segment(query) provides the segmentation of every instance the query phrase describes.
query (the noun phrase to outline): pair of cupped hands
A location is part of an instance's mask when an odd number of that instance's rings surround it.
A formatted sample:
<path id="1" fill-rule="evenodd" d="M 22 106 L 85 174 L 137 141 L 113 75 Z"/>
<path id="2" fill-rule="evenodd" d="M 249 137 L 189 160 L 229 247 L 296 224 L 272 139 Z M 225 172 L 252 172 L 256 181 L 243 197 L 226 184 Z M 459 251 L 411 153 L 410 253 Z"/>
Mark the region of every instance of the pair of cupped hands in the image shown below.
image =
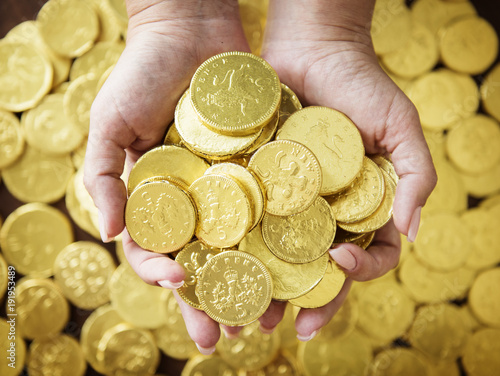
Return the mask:
<path id="1" fill-rule="evenodd" d="M 343 244 L 330 250 L 330 255 L 345 271 L 349 277 L 338 296 L 325 306 L 313 309 L 301 309 L 295 323 L 298 339 L 309 341 L 336 313 L 347 296 L 352 280 L 365 281 L 380 277 L 398 264 L 400 251 L 400 232 L 414 241 L 418 230 L 421 209 L 436 183 L 436 175 L 415 107 L 379 66 L 371 41 L 369 29 L 374 0 L 270 0 L 262 56 L 277 72 L 281 80 L 297 94 L 303 104 L 326 106 L 344 112 L 359 128 L 367 154 L 377 153 L 390 154 L 399 178 L 394 205 L 393 220 L 377 232 L 373 242 L 367 251 L 353 244 Z M 123 244 L 126 257 L 133 269 L 146 283 L 173 289 L 182 312 L 189 334 L 204 355 L 214 351 L 222 329 L 229 338 L 236 336 L 241 328 L 221 326 L 204 313 L 187 305 L 174 291 L 182 285 L 185 274 L 181 265 L 166 256 L 141 249 L 124 230 L 124 209 L 127 197 L 125 186 L 120 178 L 126 164 L 130 167 L 146 151 L 162 143 L 167 126 L 172 120 L 176 103 L 187 87 L 194 72 L 203 61 L 216 54 L 228 51 L 250 51 L 241 26 L 237 0 L 127 0 L 129 23 L 126 47 L 117 65 L 97 96 L 91 111 L 90 128 L 85 165 L 85 184 L 99 211 L 100 234 L 106 243 L 123 231 Z M 259 320 L 262 332 L 270 334 L 282 318 L 286 303 L 274 301 Z"/>

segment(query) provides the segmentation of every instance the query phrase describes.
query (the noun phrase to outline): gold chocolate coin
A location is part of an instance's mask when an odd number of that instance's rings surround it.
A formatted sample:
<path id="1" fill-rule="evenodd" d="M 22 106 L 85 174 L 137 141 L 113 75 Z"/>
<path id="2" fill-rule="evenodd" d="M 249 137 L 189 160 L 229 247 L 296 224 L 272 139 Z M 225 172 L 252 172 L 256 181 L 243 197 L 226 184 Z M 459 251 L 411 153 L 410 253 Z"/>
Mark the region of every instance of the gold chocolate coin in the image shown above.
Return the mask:
<path id="1" fill-rule="evenodd" d="M 478 275 L 473 284 L 469 292 L 469 303 L 472 310 L 475 315 L 482 323 L 493 327 L 500 328 L 500 304 L 499 299 L 495 298 L 499 284 L 500 278 L 500 267 L 487 270 Z"/>
<path id="2" fill-rule="evenodd" d="M 160 359 L 160 354 L 153 337 L 149 331 L 137 328 L 127 323 L 120 323 L 105 332 L 98 345 L 96 356 L 101 366 L 106 369 L 106 374 L 113 375 L 146 375 L 153 374 L 158 366 Z"/>
<path id="3" fill-rule="evenodd" d="M 25 113 L 26 118 L 24 123 L 25 134 L 26 140 L 29 145 L 43 153 L 47 154 L 64 155 L 76 149 L 84 141 L 84 136 L 79 130 L 66 116 L 63 109 L 63 94 L 50 94 L 43 98 L 43 100 L 34 108 Z"/>
<path id="4" fill-rule="evenodd" d="M 75 59 L 71 67 L 70 74 L 70 81 L 74 81 L 79 77 L 88 74 L 93 74 L 95 78 L 100 78 L 108 69 L 116 64 L 124 48 L 124 45 L 118 43 L 104 42 L 99 42 L 83 55 Z"/>
<path id="5" fill-rule="evenodd" d="M 386 186 L 384 198 L 380 206 L 375 211 L 375 212 L 366 218 L 358 222 L 346 223 L 337 222 L 338 226 L 347 231 L 355 233 L 368 233 L 376 230 L 384 226 L 391 219 L 393 210 L 393 203 L 395 195 L 396 185 L 388 175 L 382 170 L 384 176 L 385 188 Z"/>
<path id="6" fill-rule="evenodd" d="M 443 271 L 450 271 L 456 269 L 465 264 L 472 248 L 471 236 L 468 229 L 458 215 L 453 213 L 439 212 L 428 214 L 423 218 L 420 225 L 419 234 L 414 244 L 414 250 L 416 258 L 425 265 L 433 269 Z"/>
<path id="7" fill-rule="evenodd" d="M 42 7 L 37 16 L 37 22 L 41 34 L 48 46 L 58 54 L 70 58 L 80 56 L 91 48 L 99 33 L 99 21 L 97 15 L 92 7 L 81 1 L 73 0 L 50 0 Z"/>
<path id="8" fill-rule="evenodd" d="M 364 157 L 363 162 L 363 166 L 360 173 L 351 186 L 336 194 L 326 198 L 332 208 L 336 220 L 345 223 L 357 222 L 371 215 L 380 205 L 384 197 L 385 189 L 384 178 L 380 168 L 368 157 Z"/>
<path id="9" fill-rule="evenodd" d="M 468 339 L 462 358 L 463 365 L 468 375 L 475 376 L 488 376 L 496 374 L 500 368 L 500 357 L 497 356 L 500 352 L 500 330 L 491 328 L 482 328 L 477 331 Z"/>
<path id="10" fill-rule="evenodd" d="M 245 136 L 235 137 L 214 132 L 212 129 L 206 127 L 198 117 L 189 99 L 189 88 L 183 95 L 176 106 L 175 115 L 175 126 L 179 135 L 182 140 L 184 145 L 189 148 L 192 152 L 203 157 L 214 159 L 226 159 L 230 158 L 234 155 L 244 151 L 252 145 L 258 138 L 262 131 L 260 130 Z"/>
<path id="11" fill-rule="evenodd" d="M 163 144 L 166 145 L 171 145 L 182 146 L 182 140 L 176 128 L 175 123 L 172 123 L 169 127 L 165 136 Z"/>
<path id="12" fill-rule="evenodd" d="M 181 310 L 176 300 L 173 292 L 169 292 L 166 302 L 167 309 L 166 314 L 166 323 L 152 331 L 156 341 L 157 346 L 169 357 L 180 360 L 185 360 L 199 353 L 195 343 L 190 337 L 183 319 Z M 176 290 L 179 292 L 180 288 Z"/>
<path id="13" fill-rule="evenodd" d="M 412 325 L 408 333 L 409 343 L 426 355 L 432 360 L 436 362 L 441 361 L 449 361 L 457 359 L 463 352 L 469 333 L 464 324 L 460 310 L 456 305 L 445 303 L 431 305 L 421 306 L 417 311 Z"/>
<path id="14" fill-rule="evenodd" d="M 481 114 L 478 114 L 474 116 L 463 120 L 449 131 L 446 138 L 446 146 L 447 154 L 451 161 L 459 170 L 472 175 L 480 174 L 491 170 L 500 163 L 500 124 L 492 118 Z"/>
<path id="15" fill-rule="evenodd" d="M 14 163 L 22 153 L 24 149 L 24 139 L 22 130 L 18 118 L 10 112 L 0 110 L 0 138 L 2 141 L 0 144 L 0 170 Z"/>
<path id="16" fill-rule="evenodd" d="M 269 270 L 273 281 L 273 299 L 285 301 L 291 299 L 297 298 L 307 293 L 317 285 L 324 276 L 328 266 L 329 254 L 327 253 L 314 261 L 306 263 L 291 263 L 284 261 L 276 256 L 270 251 L 263 238 L 261 225 L 260 224 L 246 235 L 241 241 L 239 245 L 239 250 L 253 255 L 263 262 Z"/>
<path id="17" fill-rule="evenodd" d="M 397 184 L 399 180 L 399 178 L 395 170 L 395 168 L 393 164 L 389 159 L 382 155 L 371 155 L 370 158 L 373 162 L 375 162 L 380 169 L 384 170 L 393 181 L 393 182 Z"/>
<path id="18" fill-rule="evenodd" d="M 233 163 L 221 163 L 212 165 L 205 173 L 206 175 L 211 174 L 226 174 L 230 176 L 241 184 L 249 195 L 251 206 L 252 204 L 252 210 L 254 217 L 252 228 L 256 226 L 261 220 L 264 213 L 264 207 L 265 203 L 264 199 L 263 190 L 259 182 L 249 170 L 240 165 Z"/>
<path id="19" fill-rule="evenodd" d="M 498 106 L 500 99 L 500 90 L 498 90 L 498 86 L 500 81 L 500 64 L 497 64 L 488 74 L 484 80 L 481 86 L 481 92 L 482 106 L 486 112 L 492 116 L 498 121 L 500 121 L 500 106 Z"/>
<path id="20" fill-rule="evenodd" d="M 138 245 L 145 249 L 161 253 L 168 253 L 179 249 L 189 242 L 193 235 L 196 227 L 196 212 L 190 197 L 181 189 L 174 185 L 166 182 L 152 182 L 138 187 L 129 197 L 125 211 L 125 222 L 130 235 Z"/>
<path id="21" fill-rule="evenodd" d="M 412 25 L 410 12 L 403 0 L 378 0 L 375 4 L 371 25 L 371 35 L 375 52 L 379 55 L 383 55 L 399 49 L 411 40 Z"/>
<path id="22" fill-rule="evenodd" d="M 97 86 L 99 77 L 92 74 L 86 74 L 70 82 L 70 84 L 64 95 L 63 104 L 64 112 L 66 116 L 78 129 L 82 135 L 87 136 L 89 132 L 90 120 L 90 112 L 91 106 L 97 94 Z"/>
<path id="23" fill-rule="evenodd" d="M 66 246 L 58 255 L 54 263 L 54 273 L 55 281 L 60 287 L 64 295 L 76 306 L 85 309 L 94 309 L 104 304 L 109 301 L 109 281 L 115 268 L 114 262 L 108 251 L 104 248 L 96 243 L 84 241 L 79 241 Z"/>
<path id="24" fill-rule="evenodd" d="M 171 176 L 182 180 L 189 186 L 198 178 L 202 176 L 209 165 L 206 161 L 192 153 L 187 149 L 172 145 L 164 145 L 153 149 L 141 156 L 130 171 L 127 187 L 129 197 L 133 191 L 141 182 L 154 176 Z"/>
<path id="25" fill-rule="evenodd" d="M 322 183 L 320 191 L 321 196 L 335 193 L 350 185 L 361 171 L 363 165 L 364 147 L 359 131 L 352 121 L 343 113 L 326 107 L 312 106 L 298 111 L 290 116 L 278 132 L 276 138 L 280 140 L 292 140 L 307 146 L 317 158 L 320 164 L 322 173 Z"/>
<path id="26" fill-rule="evenodd" d="M 276 356 L 278 352 L 280 344 L 280 338 L 277 332 L 270 334 L 263 334 L 259 329 L 259 323 L 255 322 L 242 328 L 237 339 L 230 339 L 222 337 L 216 345 L 217 350 L 221 357 L 231 366 L 237 368 L 242 368 L 248 371 L 255 371 L 270 363 Z"/>
<path id="27" fill-rule="evenodd" d="M 120 264 L 114 271 L 109 284 L 110 296 L 112 306 L 125 321 L 139 328 L 152 329 L 162 326 L 167 318 L 166 309 L 166 300 L 170 291 L 161 287 L 149 285 L 142 281 L 128 264 Z"/>
<path id="28" fill-rule="evenodd" d="M 81 346 L 86 359 L 94 369 L 100 373 L 105 373 L 106 369 L 99 363 L 96 357 L 98 345 L 100 340 L 106 331 L 119 324 L 124 322 L 120 315 L 115 311 L 109 303 L 100 307 L 93 311 L 83 324 L 80 337 Z"/>
<path id="29" fill-rule="evenodd" d="M 17 161 L 2 171 L 3 179 L 10 193 L 19 200 L 25 202 L 36 202 L 51 203 L 60 199 L 64 196 L 67 185 L 74 171 L 73 163 L 69 154 L 57 155 L 50 155 L 42 153 L 31 147 L 27 146 L 24 152 Z"/>
<path id="30" fill-rule="evenodd" d="M 220 250 L 206 246 L 201 241 L 195 241 L 185 246 L 177 255 L 175 259 L 184 269 L 186 274 L 183 286 L 176 290 L 179 295 L 183 300 L 194 308 L 201 309 L 200 303 L 195 291 L 199 276 L 204 266 L 209 259 L 221 251 Z"/>
<path id="31" fill-rule="evenodd" d="M 214 256 L 207 261 L 198 279 L 197 292 L 203 311 L 216 321 L 222 324 L 230 326 L 239 326 L 246 325 L 258 319 L 267 309 L 271 301 L 273 288 L 271 275 L 265 265 L 253 255 L 238 251 L 226 251 Z"/>
<path id="32" fill-rule="evenodd" d="M 496 59 L 498 52 L 498 37 L 493 27 L 487 20 L 475 16 L 471 16 L 456 20 L 447 25 L 440 33 L 440 44 L 441 59 L 446 66 L 458 72 L 476 75 L 485 71 Z"/>
<path id="33" fill-rule="evenodd" d="M 8 111 L 17 112 L 24 111 L 35 106 L 50 89 L 52 84 L 53 74 L 53 69 L 47 57 L 32 44 L 12 41 L 3 41 L 0 45 L 0 66 L 2 66 L 0 73 L 0 85 L 2 89 L 0 92 L 0 108 Z"/>
<path id="34" fill-rule="evenodd" d="M 264 240 L 271 252 L 279 258 L 285 261 L 293 263 L 304 263 L 313 261 L 324 255 L 328 250 L 333 242 L 335 236 L 336 224 L 332 209 L 325 199 L 319 196 L 308 209 L 298 214 L 289 216 L 275 216 L 268 213 L 265 214 L 262 223 L 262 231 Z"/>
<path id="35" fill-rule="evenodd" d="M 201 64 L 192 78 L 190 88 L 190 98 L 195 111 L 204 123 L 215 132 L 228 135 L 245 135 L 253 133 L 260 129 L 269 122 L 278 109 L 280 102 L 281 92 L 280 81 L 275 71 L 265 60 L 252 54 L 243 52 L 227 52 L 212 57 Z"/>
<path id="36" fill-rule="evenodd" d="M 189 191 L 195 201 L 198 211 L 199 219 L 196 231 L 196 235 L 198 239 L 213 247 L 222 248 L 230 247 L 236 245 L 246 234 L 252 223 L 252 212 L 248 196 L 244 189 L 235 180 L 230 177 L 222 175 L 204 175 L 191 184 Z"/>
<path id="37" fill-rule="evenodd" d="M 22 336 L 27 339 L 46 338 L 59 333 L 65 326 L 69 318 L 69 305 L 57 286 L 52 280 L 48 279 L 25 279 L 19 282 L 16 287 L 16 303 L 15 312 L 7 312 L 10 313 L 17 313 L 17 319 L 19 331 Z"/>
<path id="38" fill-rule="evenodd" d="M 303 308 L 315 308 L 324 306 L 335 298 L 340 291 L 346 278 L 345 272 L 341 269 L 338 266 L 332 259 L 329 259 L 327 269 L 321 281 L 311 290 L 298 298 L 290 299 L 289 302 L 294 305 Z"/>
<path id="39" fill-rule="evenodd" d="M 32 20 L 22 22 L 9 31 L 5 38 L 5 40 L 34 44 L 37 48 L 47 56 L 53 68 L 53 75 L 52 88 L 59 86 L 68 79 L 70 68 L 72 63 L 70 59 L 56 54 L 46 43 L 41 36 L 37 21 Z"/>
<path id="40" fill-rule="evenodd" d="M 297 354 L 297 359 L 300 366 L 306 376 L 329 376 L 333 374 L 346 375 L 364 375 L 372 358 L 372 349 L 367 338 L 362 335 L 359 331 L 354 330 L 346 336 L 329 341 L 322 341 L 320 338 L 305 342 L 299 343 Z"/>
<path id="41" fill-rule="evenodd" d="M 1 253 L 0 256 L 0 296 L 4 296 L 5 293 L 7 289 L 9 278 L 9 269 L 7 263 Z"/>
<path id="42" fill-rule="evenodd" d="M 280 129 L 286 120 L 294 113 L 302 109 L 302 105 L 296 94 L 285 84 L 281 83 L 281 101 L 279 109 L 279 123 L 278 128 Z"/>
<path id="43" fill-rule="evenodd" d="M 403 369 L 406 376 L 416 376 L 429 375 L 431 364 L 419 353 L 413 349 L 399 347 L 384 350 L 377 354 L 371 365 L 372 375 L 375 376 L 400 376 Z"/>
<path id="44" fill-rule="evenodd" d="M 39 203 L 31 203 L 18 208 L 8 216 L 0 231 L 0 242 L 3 253 L 8 263 L 14 266 L 19 273 L 38 277 L 48 277 L 52 275 L 54 262 L 59 252 L 69 244 L 73 242 L 73 233 L 70 221 L 62 212 L 50 206 Z"/>
<path id="45" fill-rule="evenodd" d="M 248 167 L 264 185 L 266 196 L 266 212 L 275 215 L 285 216 L 300 213 L 312 205 L 319 193 L 322 180 L 321 167 L 316 157 L 308 148 L 297 142 L 286 140 L 280 140 L 268 143 L 260 148 L 252 157 L 249 162 Z"/>
<path id="46" fill-rule="evenodd" d="M 84 376 L 87 367 L 82 349 L 77 341 L 71 336 L 64 334 L 56 334 L 56 335 L 41 339 L 35 339 L 30 345 L 27 364 L 29 375 L 36 376 L 44 376 L 49 374 L 56 375 L 65 375 Z"/>
<path id="47" fill-rule="evenodd" d="M 238 376 L 237 369 L 235 369 L 225 362 L 220 356 L 215 354 L 208 356 L 199 354 L 190 358 L 182 370 L 181 376 L 192 376 L 215 375 L 234 376 Z"/>

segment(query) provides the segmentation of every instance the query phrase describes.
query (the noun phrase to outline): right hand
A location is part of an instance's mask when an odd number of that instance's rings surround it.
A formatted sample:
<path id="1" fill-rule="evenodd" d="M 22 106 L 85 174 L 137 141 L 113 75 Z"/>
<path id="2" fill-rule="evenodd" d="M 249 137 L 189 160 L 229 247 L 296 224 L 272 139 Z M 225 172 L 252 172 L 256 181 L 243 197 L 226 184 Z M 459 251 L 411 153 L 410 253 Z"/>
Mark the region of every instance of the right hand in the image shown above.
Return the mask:
<path id="1" fill-rule="evenodd" d="M 228 51 L 250 51 L 240 21 L 237 0 L 198 1 L 194 0 L 128 0 L 129 25 L 126 47 L 117 65 L 95 99 L 91 111 L 89 136 L 85 164 L 84 183 L 98 209 L 101 238 L 107 243 L 123 231 L 123 242 L 125 254 L 134 271 L 147 283 L 173 289 L 181 287 L 185 275 L 182 267 L 165 255 L 147 251 L 139 247 L 124 230 L 124 213 L 127 196 L 126 188 L 121 178 L 125 162 L 130 168 L 144 152 L 162 143 L 167 126 L 173 119 L 176 103 L 188 86 L 195 71 L 203 61 L 216 54 Z M 198 311 L 179 300 L 191 338 L 202 348 L 211 350 L 219 338 L 219 325 L 208 317 L 204 312 Z"/>

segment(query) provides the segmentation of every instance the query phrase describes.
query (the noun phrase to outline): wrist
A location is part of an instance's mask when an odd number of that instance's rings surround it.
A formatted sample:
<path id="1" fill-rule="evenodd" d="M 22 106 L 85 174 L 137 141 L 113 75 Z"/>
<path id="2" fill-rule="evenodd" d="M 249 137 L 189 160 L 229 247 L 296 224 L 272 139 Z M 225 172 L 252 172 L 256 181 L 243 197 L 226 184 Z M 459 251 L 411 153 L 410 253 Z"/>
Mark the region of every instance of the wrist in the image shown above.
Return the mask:
<path id="1" fill-rule="evenodd" d="M 282 33 L 293 34 L 292 39 L 302 40 L 335 41 L 349 42 L 353 41 L 370 43 L 370 28 L 375 0 L 312 0 L 307 2 L 298 0 L 271 0 L 269 9 L 268 22 L 268 27 L 273 28 L 270 32 L 274 35 Z M 285 39 L 291 39 L 289 34 Z"/>

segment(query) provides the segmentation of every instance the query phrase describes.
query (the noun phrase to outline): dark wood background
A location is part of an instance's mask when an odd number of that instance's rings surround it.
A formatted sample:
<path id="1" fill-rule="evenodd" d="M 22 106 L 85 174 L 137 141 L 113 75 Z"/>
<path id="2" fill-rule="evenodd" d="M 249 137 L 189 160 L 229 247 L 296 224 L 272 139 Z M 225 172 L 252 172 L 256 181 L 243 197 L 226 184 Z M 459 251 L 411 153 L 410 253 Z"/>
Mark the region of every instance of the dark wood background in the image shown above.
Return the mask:
<path id="1" fill-rule="evenodd" d="M 28 20 L 35 19 L 38 11 L 47 0 L 0 0 L 0 38 L 4 37 L 8 31 L 20 22 Z M 480 16 L 485 18 L 493 24 L 500 36 L 500 2 L 497 0 L 472 0 Z M 23 203 L 15 199 L 8 191 L 3 184 L 0 183 L 0 216 L 4 219 L 16 208 L 22 205 Z M 89 311 L 76 310 L 73 306 L 72 319 L 73 321 L 65 328 L 65 332 L 74 336 L 79 337 L 81 326 L 90 313 Z M 184 362 L 174 360 L 163 356 L 157 373 L 172 375 L 180 375 Z M 76 226 L 74 226 L 75 239 L 80 240 L 94 240 L 92 237 L 80 229 Z M 64 205 L 64 200 L 61 200 L 53 205 L 67 214 L 68 214 Z M 99 375 L 89 367 L 87 371 L 86 375 Z M 107 248 L 114 254 L 114 245 L 107 245 Z M 481 81 L 482 77 L 477 77 L 477 81 Z M 1 317 L 5 313 L 0 309 Z M 406 1 L 410 5 L 412 1 Z"/>

